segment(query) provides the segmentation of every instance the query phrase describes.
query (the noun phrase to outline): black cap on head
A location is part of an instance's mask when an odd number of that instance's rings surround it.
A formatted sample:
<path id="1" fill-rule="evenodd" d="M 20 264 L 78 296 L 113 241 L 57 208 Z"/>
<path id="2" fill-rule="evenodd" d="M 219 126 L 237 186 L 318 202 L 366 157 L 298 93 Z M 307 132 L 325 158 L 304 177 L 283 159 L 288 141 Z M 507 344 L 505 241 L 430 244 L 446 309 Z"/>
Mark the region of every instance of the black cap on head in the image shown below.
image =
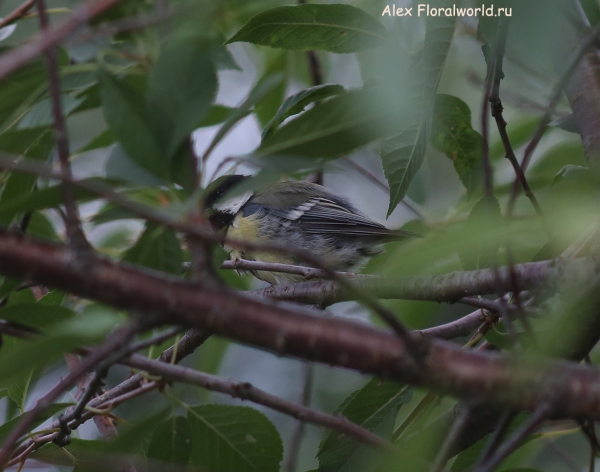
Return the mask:
<path id="1" fill-rule="evenodd" d="M 218 210 L 214 207 L 223 197 L 235 187 L 251 177 L 246 175 L 235 174 L 220 177 L 207 186 L 205 197 L 203 201 L 203 206 L 209 214 L 209 219 L 214 228 L 218 230 L 230 225 L 235 215 Z"/>
<path id="2" fill-rule="evenodd" d="M 219 200 L 235 187 L 245 180 L 251 177 L 249 176 L 237 174 L 227 175 L 218 178 L 209 184 L 206 190 L 206 195 L 204 199 L 204 208 L 209 209 L 215 205 Z"/>

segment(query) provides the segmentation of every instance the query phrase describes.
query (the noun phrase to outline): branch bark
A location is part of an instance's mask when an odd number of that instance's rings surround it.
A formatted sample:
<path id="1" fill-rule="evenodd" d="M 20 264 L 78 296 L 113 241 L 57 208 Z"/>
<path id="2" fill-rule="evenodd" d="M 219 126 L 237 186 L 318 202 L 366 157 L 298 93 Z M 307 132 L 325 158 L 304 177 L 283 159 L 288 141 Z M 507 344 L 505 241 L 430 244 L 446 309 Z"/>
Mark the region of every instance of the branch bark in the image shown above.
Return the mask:
<path id="1" fill-rule="evenodd" d="M 167 363 L 155 361 L 139 355 L 132 355 L 129 359 L 122 361 L 124 365 L 144 370 L 152 374 L 159 375 L 167 379 L 198 386 L 244 400 L 248 400 L 286 414 L 300 420 L 319 425 L 342 432 L 356 439 L 379 449 L 390 451 L 395 449 L 392 445 L 375 434 L 355 424 L 340 416 L 335 416 L 317 411 L 301 404 L 288 401 L 275 396 L 259 389 L 247 382 L 239 382 L 200 372 L 186 367 L 173 365 Z"/>
<path id="2" fill-rule="evenodd" d="M 386 278 L 378 276 L 353 276 L 351 281 L 375 297 L 381 299 L 397 299 L 426 300 L 442 302 L 457 302 L 464 297 L 496 293 L 500 290 L 507 292 L 511 292 L 514 286 L 509 267 L 498 268 L 497 274 L 494 269 L 456 272 L 434 276 L 420 276 L 396 278 Z M 532 290 L 543 286 L 555 291 L 562 282 L 572 280 L 587 281 L 596 273 L 596 264 L 589 260 L 575 259 L 576 260 L 545 261 L 515 265 L 517 282 L 521 290 Z M 249 295 L 256 298 L 267 298 L 326 306 L 339 302 L 356 299 L 352 293 L 343 290 L 336 281 L 325 280 L 290 284 L 280 284 L 250 292 Z"/>
<path id="3" fill-rule="evenodd" d="M 20 236 L 0 231 L 0 274 L 16 277 L 28 277 L 35 281 L 124 309 L 134 309 L 162 316 L 163 322 L 198 328 L 283 355 L 311 360 L 391 378 L 466 399 L 485 398 L 487 402 L 520 410 L 533 410 L 543 402 L 551 403 L 556 417 L 581 417 L 600 418 L 600 370 L 560 361 L 552 362 L 541 359 L 517 359 L 495 353 L 465 351 L 452 344 L 437 340 L 416 339 L 423 350 L 420 369 L 416 371 L 404 344 L 396 335 L 348 320 L 324 318 L 272 302 L 253 299 L 225 288 L 209 287 L 159 275 L 99 258 L 90 259 L 82 263 L 71 249 L 34 241 Z M 534 265 L 538 273 L 537 284 L 545 270 L 552 272 L 559 264 Z"/>

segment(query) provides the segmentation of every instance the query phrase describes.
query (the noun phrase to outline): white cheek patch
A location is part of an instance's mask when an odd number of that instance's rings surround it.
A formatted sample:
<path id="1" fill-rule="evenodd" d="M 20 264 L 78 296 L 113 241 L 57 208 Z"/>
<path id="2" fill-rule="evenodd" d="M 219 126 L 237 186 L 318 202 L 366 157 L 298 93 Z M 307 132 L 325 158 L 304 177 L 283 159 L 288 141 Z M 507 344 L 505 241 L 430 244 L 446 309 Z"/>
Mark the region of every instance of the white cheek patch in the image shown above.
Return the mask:
<path id="1" fill-rule="evenodd" d="M 238 213 L 238 212 L 242 207 L 252 197 L 253 193 L 249 191 L 241 195 L 227 199 L 221 202 L 214 205 L 215 210 L 219 212 L 226 213 L 234 215 Z"/>

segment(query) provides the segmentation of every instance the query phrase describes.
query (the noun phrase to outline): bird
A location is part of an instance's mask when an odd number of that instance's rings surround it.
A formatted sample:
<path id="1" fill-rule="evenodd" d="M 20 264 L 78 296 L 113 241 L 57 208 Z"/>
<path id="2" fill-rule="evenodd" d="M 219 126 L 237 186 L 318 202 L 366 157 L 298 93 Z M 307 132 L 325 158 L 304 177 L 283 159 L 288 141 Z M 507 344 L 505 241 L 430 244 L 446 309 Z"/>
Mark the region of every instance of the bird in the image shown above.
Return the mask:
<path id="1" fill-rule="evenodd" d="M 205 193 L 204 205 L 213 228 L 218 231 L 225 231 L 227 237 L 243 241 L 269 243 L 288 246 L 308 253 L 332 270 L 339 272 L 353 272 L 359 270 L 369 258 L 383 252 L 383 243 L 420 236 L 409 231 L 389 229 L 383 225 L 372 220 L 347 199 L 336 195 L 321 185 L 305 181 L 286 180 L 275 183 L 255 192 L 247 191 L 240 195 L 240 185 L 253 177 L 245 175 L 234 174 L 221 177 L 212 183 Z M 252 252 L 224 247 L 230 250 L 230 260 L 243 259 L 269 263 L 273 262 L 292 265 L 309 266 L 299 255 L 270 252 Z M 304 279 L 302 275 L 261 271 L 249 271 L 256 277 L 271 284 L 298 282 Z M 238 186 L 238 192 L 233 191 Z"/>

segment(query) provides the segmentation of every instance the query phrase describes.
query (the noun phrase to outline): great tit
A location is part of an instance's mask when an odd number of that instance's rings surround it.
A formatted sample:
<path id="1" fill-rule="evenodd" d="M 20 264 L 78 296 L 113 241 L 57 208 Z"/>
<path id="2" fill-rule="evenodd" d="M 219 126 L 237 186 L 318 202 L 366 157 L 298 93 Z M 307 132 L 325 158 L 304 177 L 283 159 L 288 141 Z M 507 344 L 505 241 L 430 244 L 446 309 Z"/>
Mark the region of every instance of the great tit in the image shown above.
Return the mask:
<path id="1" fill-rule="evenodd" d="M 204 201 L 212 226 L 218 230 L 225 230 L 228 237 L 249 241 L 271 242 L 303 250 L 318 258 L 332 270 L 345 272 L 358 270 L 368 258 L 383 252 L 383 243 L 390 241 L 417 236 L 409 231 L 391 230 L 369 218 L 346 199 L 339 197 L 320 185 L 303 181 L 281 181 L 256 192 L 249 192 L 228 198 L 227 193 L 250 177 L 242 175 L 229 175 L 220 178 L 212 184 Z M 241 258 L 250 260 L 307 266 L 305 262 L 294 256 L 275 253 L 249 253 L 233 249 L 230 253 L 231 259 Z M 303 279 L 298 275 L 260 271 L 251 271 L 256 277 L 272 284 L 298 281 Z"/>

